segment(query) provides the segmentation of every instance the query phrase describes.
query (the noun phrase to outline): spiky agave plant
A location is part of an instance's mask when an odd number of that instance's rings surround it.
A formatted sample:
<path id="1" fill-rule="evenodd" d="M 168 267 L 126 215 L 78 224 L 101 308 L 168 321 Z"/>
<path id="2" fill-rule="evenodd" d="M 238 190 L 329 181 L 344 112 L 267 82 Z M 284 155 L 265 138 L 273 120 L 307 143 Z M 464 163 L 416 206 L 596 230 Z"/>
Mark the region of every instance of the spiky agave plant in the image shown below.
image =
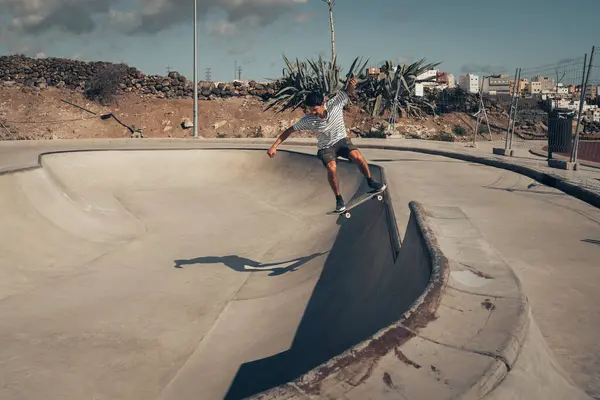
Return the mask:
<path id="1" fill-rule="evenodd" d="M 435 77 L 419 80 L 418 77 L 427 71 L 436 68 L 440 63 L 426 63 L 424 58 L 411 64 L 403 64 L 395 67 L 391 61 L 386 61 L 380 70 L 380 75 L 374 79 L 367 80 L 358 85 L 357 89 L 361 103 L 367 112 L 374 116 L 382 115 L 386 112 L 391 113 L 398 112 L 409 117 L 423 117 L 429 111 L 435 113 L 435 105 L 429 102 L 424 98 L 415 95 L 415 84 L 432 81 Z"/>
<path id="2" fill-rule="evenodd" d="M 278 108 L 279 113 L 289 109 L 294 110 L 302 106 L 304 100 L 307 94 L 311 92 L 319 92 L 325 97 L 331 97 L 346 86 L 349 77 L 356 76 L 359 80 L 363 77 L 362 73 L 368 61 L 365 61 L 360 67 L 358 56 L 353 62 L 344 80 L 340 79 L 341 68 L 337 64 L 335 59 L 331 62 L 324 61 L 321 56 L 315 61 L 308 59 L 304 63 L 298 60 L 291 62 L 285 55 L 283 56 L 286 66 L 283 71 L 283 77 L 275 80 L 279 89 L 277 93 L 273 96 L 265 110 L 266 111 L 272 108 Z"/>

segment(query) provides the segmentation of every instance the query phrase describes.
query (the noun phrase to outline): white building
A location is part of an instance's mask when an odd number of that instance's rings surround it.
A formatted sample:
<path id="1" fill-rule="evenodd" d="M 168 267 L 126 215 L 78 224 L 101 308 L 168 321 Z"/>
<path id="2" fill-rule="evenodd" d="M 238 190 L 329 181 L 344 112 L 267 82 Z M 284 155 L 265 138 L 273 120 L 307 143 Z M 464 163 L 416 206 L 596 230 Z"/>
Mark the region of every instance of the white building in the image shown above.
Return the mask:
<path id="1" fill-rule="evenodd" d="M 467 74 L 459 76 L 459 87 L 469 93 L 479 93 L 479 75 Z"/>
<path id="2" fill-rule="evenodd" d="M 550 92 L 555 91 L 556 85 L 555 81 L 549 77 L 537 76 L 534 79 L 535 82 L 539 82 L 541 85 L 541 91 L 544 92 Z"/>
<path id="3" fill-rule="evenodd" d="M 529 93 L 534 94 L 540 94 L 542 91 L 542 83 L 537 81 L 533 81 L 529 83 Z"/>
<path id="4" fill-rule="evenodd" d="M 415 91 L 414 95 L 418 97 L 423 97 L 424 95 L 424 90 L 423 83 L 416 83 L 415 86 Z"/>
<path id="5" fill-rule="evenodd" d="M 482 92 L 487 93 L 491 95 L 502 94 L 511 94 L 511 80 L 509 76 L 507 75 L 496 74 L 498 75 L 487 76 L 483 78 L 482 87 Z"/>
<path id="6" fill-rule="evenodd" d="M 552 107 L 555 108 L 567 109 L 578 113 L 579 109 L 580 101 L 573 99 L 552 99 Z M 589 114 L 591 119 L 596 121 L 596 117 L 600 119 L 600 109 L 595 105 L 589 105 L 584 102 L 582 109 L 582 114 L 584 115 Z"/>
<path id="7" fill-rule="evenodd" d="M 454 88 L 456 85 L 456 80 L 454 74 L 447 74 L 448 84 L 448 88 Z"/>
<path id="8" fill-rule="evenodd" d="M 432 69 L 432 70 L 425 71 L 425 72 L 417 76 L 417 80 L 430 80 L 427 82 L 420 82 L 420 84 L 424 87 L 434 87 L 438 86 L 437 79 L 438 73 L 439 75 L 439 70 Z"/>

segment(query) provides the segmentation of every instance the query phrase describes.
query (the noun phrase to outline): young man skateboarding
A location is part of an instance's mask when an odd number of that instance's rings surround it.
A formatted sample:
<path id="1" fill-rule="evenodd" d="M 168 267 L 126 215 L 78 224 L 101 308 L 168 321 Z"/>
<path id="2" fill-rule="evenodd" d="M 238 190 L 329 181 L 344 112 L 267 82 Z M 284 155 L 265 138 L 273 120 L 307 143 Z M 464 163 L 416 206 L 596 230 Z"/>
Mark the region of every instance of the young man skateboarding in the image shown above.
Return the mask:
<path id="1" fill-rule="evenodd" d="M 336 197 L 336 211 L 341 212 L 346 209 L 345 204 L 339 189 L 336 167 L 336 160 L 339 155 L 356 163 L 365 177 L 370 188 L 376 191 L 381 191 L 385 189 L 385 185 L 373 179 L 367 163 L 359 150 L 346 135 L 346 129 L 343 114 L 343 107 L 349 100 L 348 94 L 352 94 L 356 87 L 356 80 L 353 76 L 349 81 L 345 91 L 339 91 L 335 97 L 326 102 L 321 94 L 317 92 L 309 93 L 304 102 L 307 110 L 305 115 L 292 126 L 285 130 L 276 140 L 267 152 L 270 157 L 274 157 L 278 146 L 284 141 L 295 131 L 300 131 L 304 130 L 316 133 L 318 142 L 317 146 L 318 150 L 317 155 L 327 170 L 328 181 Z"/>

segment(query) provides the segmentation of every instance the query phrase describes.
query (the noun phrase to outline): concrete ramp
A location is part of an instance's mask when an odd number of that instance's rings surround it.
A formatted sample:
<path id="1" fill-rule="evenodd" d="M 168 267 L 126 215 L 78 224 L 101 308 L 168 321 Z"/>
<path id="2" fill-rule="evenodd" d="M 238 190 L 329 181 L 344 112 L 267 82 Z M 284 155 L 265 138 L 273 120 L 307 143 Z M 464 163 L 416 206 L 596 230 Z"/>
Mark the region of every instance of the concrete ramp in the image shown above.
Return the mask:
<path id="1" fill-rule="evenodd" d="M 394 218 L 386 202 L 371 201 L 356 209 L 349 221 L 325 215 L 335 204 L 322 166 L 315 157 L 282 151 L 272 160 L 263 151 L 205 150 L 77 152 L 44 155 L 43 168 L 0 176 L 0 218 L 3 228 L 0 247 L 0 399 L 42 398 L 147 399 L 234 399 L 254 395 L 297 378 L 361 342 L 398 319 L 423 292 L 430 279 L 430 261 L 414 221 L 409 224 L 403 248 L 399 253 Z M 367 189 L 356 166 L 341 161 L 339 170 L 343 193 L 347 200 Z"/>

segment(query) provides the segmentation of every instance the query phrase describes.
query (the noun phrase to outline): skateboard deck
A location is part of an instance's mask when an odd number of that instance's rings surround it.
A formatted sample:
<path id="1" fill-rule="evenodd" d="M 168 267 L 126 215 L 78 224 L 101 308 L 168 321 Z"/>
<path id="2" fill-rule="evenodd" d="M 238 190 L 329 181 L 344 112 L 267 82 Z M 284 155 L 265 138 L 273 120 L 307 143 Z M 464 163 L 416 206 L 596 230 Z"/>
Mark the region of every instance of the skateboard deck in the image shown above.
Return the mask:
<path id="1" fill-rule="evenodd" d="M 341 215 L 343 214 L 346 218 L 350 218 L 351 216 L 350 210 L 358 206 L 371 199 L 375 198 L 380 201 L 384 200 L 383 199 L 383 192 L 387 189 L 386 185 L 382 190 L 372 191 L 366 192 L 359 196 L 349 201 L 344 211 L 337 211 L 333 210 L 326 213 L 328 215 Z"/>

